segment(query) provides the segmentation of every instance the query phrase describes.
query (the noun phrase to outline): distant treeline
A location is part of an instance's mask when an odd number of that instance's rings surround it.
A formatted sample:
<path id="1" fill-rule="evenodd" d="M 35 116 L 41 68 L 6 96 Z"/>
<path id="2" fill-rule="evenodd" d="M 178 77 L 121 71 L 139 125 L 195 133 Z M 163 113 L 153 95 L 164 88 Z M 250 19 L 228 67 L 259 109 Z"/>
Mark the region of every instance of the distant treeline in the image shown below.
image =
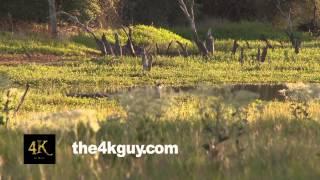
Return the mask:
<path id="1" fill-rule="evenodd" d="M 169 26 L 186 23 L 183 17 L 176 0 L 56 0 L 57 11 L 62 10 L 79 16 L 81 20 L 88 21 L 94 18 L 98 20 L 101 25 L 109 26 L 119 24 L 139 23 L 161 25 Z M 196 0 L 196 13 L 198 19 L 211 18 L 217 18 L 228 19 L 233 21 L 248 20 L 278 21 L 283 17 L 275 5 L 280 2 L 283 9 L 287 14 L 291 8 L 292 15 L 299 24 L 307 23 L 317 19 L 318 13 L 318 6 L 320 0 Z M 0 9 L 0 15 L 2 18 L 11 17 L 17 20 L 25 20 L 37 22 L 46 22 L 48 19 L 48 0 L 1 0 Z"/>

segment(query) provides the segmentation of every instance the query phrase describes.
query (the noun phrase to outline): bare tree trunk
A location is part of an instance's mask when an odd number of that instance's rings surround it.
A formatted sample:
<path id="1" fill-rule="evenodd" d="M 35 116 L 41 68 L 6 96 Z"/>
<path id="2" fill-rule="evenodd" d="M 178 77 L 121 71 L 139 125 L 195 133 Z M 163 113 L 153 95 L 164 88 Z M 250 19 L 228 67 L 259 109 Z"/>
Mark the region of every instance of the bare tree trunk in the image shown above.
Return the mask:
<path id="1" fill-rule="evenodd" d="M 48 0 L 49 6 L 49 14 L 50 24 L 49 22 L 50 32 L 53 38 L 57 37 L 58 33 L 57 26 L 57 15 L 56 11 L 55 0 Z"/>
<path id="2" fill-rule="evenodd" d="M 25 100 L 27 94 L 30 88 L 30 85 L 28 84 L 26 84 L 26 88 L 21 98 L 17 107 L 14 111 L 14 115 L 13 115 L 15 118 L 20 109 L 22 105 Z"/>
<path id="3" fill-rule="evenodd" d="M 184 1 L 185 0 L 177 0 L 181 9 L 183 12 L 188 21 L 193 34 L 193 38 L 199 50 L 202 55 L 206 56 L 209 54 L 207 48 L 204 43 L 205 42 L 202 42 L 198 35 L 197 30 L 195 23 L 194 10 L 194 0 L 191 0 L 191 4 L 189 9 Z"/>
<path id="4" fill-rule="evenodd" d="M 142 61 L 142 65 L 143 71 L 151 71 L 152 65 L 152 56 L 149 56 L 145 48 L 143 48 L 142 53 L 141 59 Z"/>
<path id="5" fill-rule="evenodd" d="M 239 40 L 234 40 L 232 51 L 232 55 L 235 55 L 239 46 L 238 41 Z"/>
<path id="6" fill-rule="evenodd" d="M 215 50 L 214 43 L 214 39 L 212 35 L 211 29 L 209 29 L 207 34 L 206 43 L 206 47 L 208 51 L 209 54 L 210 52 L 210 55 L 214 55 L 213 54 Z"/>
<path id="7" fill-rule="evenodd" d="M 11 97 L 10 99 L 11 93 L 11 92 L 9 89 L 6 94 L 6 98 L 7 98 L 6 102 L 4 103 L 3 112 L 4 112 L 6 116 L 5 126 L 7 129 L 8 125 L 8 124 L 10 120 L 9 112 L 10 110 L 10 106 L 9 108 L 11 101 Z"/>
<path id="8" fill-rule="evenodd" d="M 115 38 L 115 53 L 116 55 L 121 57 L 122 55 L 122 48 L 120 42 L 119 36 L 118 33 L 116 33 L 114 34 Z"/>
<path id="9" fill-rule="evenodd" d="M 177 43 L 180 47 L 182 51 L 184 57 L 188 57 L 189 55 L 187 49 L 187 44 L 184 46 L 180 41 L 176 41 Z"/>
<path id="10" fill-rule="evenodd" d="M 276 6 L 280 13 L 284 18 L 287 18 L 287 28 L 286 33 L 290 40 L 292 45 L 295 50 L 295 52 L 297 55 L 300 51 L 301 45 L 301 40 L 294 35 L 293 24 L 291 14 L 292 16 L 292 10 L 290 7 L 288 14 L 288 15 L 285 14 L 281 6 L 281 1 L 279 0 L 277 0 L 277 2 Z"/>
<path id="11" fill-rule="evenodd" d="M 128 27 L 128 33 L 124 27 L 122 27 L 122 28 L 128 39 L 125 48 L 126 46 L 126 50 L 127 48 L 132 56 L 136 56 L 136 53 L 134 47 L 133 40 L 132 36 L 133 36 L 132 28 L 130 27 Z"/>
<path id="12" fill-rule="evenodd" d="M 250 49 L 251 49 L 251 47 L 248 41 L 246 41 L 247 48 Z"/>
<path id="13" fill-rule="evenodd" d="M 318 12 L 317 1 L 315 0 L 313 0 L 313 7 L 314 5 L 313 14 L 312 25 L 313 31 L 316 30 L 317 26 L 318 26 L 317 21 L 317 10 Z"/>
<path id="14" fill-rule="evenodd" d="M 106 34 L 105 36 L 104 32 L 101 39 L 105 46 L 107 54 L 110 55 L 114 56 L 114 52 L 111 44 L 106 38 Z"/>
<path id="15" fill-rule="evenodd" d="M 258 49 L 258 53 L 257 51 L 256 61 L 259 62 L 260 62 L 261 56 L 261 50 L 259 46 Z"/>
<path id="16" fill-rule="evenodd" d="M 244 48 L 241 48 L 240 51 L 239 61 L 242 66 L 244 63 Z"/>
<path id="17" fill-rule="evenodd" d="M 166 52 L 166 55 L 169 55 L 170 51 L 170 48 L 173 43 L 173 41 L 171 41 L 168 45 Z"/>
<path id="18" fill-rule="evenodd" d="M 13 19 L 11 14 L 9 12 L 8 15 L 8 19 L 11 27 L 10 31 L 11 29 L 11 34 L 13 34 L 14 30 Z"/>
<path id="19" fill-rule="evenodd" d="M 59 15 L 63 15 L 67 16 L 70 20 L 74 22 L 77 26 L 81 28 L 91 35 L 95 40 L 96 44 L 98 48 L 101 52 L 102 55 L 106 55 L 107 53 L 106 47 L 103 41 L 98 38 L 93 31 L 88 28 L 89 27 L 80 22 L 78 18 L 77 17 L 63 11 L 60 11 L 55 14 Z"/>
<path id="20" fill-rule="evenodd" d="M 160 55 L 160 50 L 158 44 L 157 43 L 155 44 L 156 50 L 156 54 L 159 55 Z"/>
<path id="21" fill-rule="evenodd" d="M 264 47 L 261 55 L 261 59 L 260 59 L 262 63 L 264 63 L 266 59 L 268 52 L 268 46 L 265 47 L 265 49 Z"/>

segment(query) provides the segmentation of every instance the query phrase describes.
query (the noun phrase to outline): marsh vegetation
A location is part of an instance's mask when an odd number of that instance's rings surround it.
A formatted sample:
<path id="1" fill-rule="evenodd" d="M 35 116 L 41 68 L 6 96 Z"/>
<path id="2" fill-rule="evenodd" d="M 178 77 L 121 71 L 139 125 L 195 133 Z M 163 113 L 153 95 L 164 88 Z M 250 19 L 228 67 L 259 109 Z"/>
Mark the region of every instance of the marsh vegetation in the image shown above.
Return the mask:
<path id="1" fill-rule="evenodd" d="M 315 26 L 306 33 L 291 27 L 291 23 L 297 23 L 286 8 L 279 5 L 274 8 L 286 18 L 282 26 L 275 27 L 273 22 L 260 22 L 250 21 L 233 22 L 225 20 L 201 21 L 196 28 L 197 4 L 182 4 L 188 1 L 178 0 L 174 7 L 184 10 L 179 17 L 189 21 L 189 26 L 180 25 L 174 26 L 132 25 L 109 28 L 98 27 L 100 17 L 95 17 L 93 21 L 88 20 L 95 13 L 102 15 L 107 9 L 94 9 L 99 11 L 82 11 L 81 15 L 57 11 L 57 15 L 65 15 L 57 32 L 49 34 L 47 26 L 40 24 L 22 24 L 20 29 L 16 28 L 11 16 L 7 19 L 11 29 L 0 30 L 0 179 L 259 179 L 319 179 L 320 175 L 320 50 L 320 45 Z M 131 156 L 120 158 L 115 156 L 98 154 L 93 156 L 73 156 L 71 146 L 74 141 L 82 141 L 88 144 L 98 144 L 102 141 L 111 141 L 116 144 L 177 144 L 179 148 L 179 155 L 165 156 L 159 155 L 145 156 L 138 158 Z M 55 133 L 57 138 L 57 162 L 56 166 L 42 165 L 23 165 L 23 135 L 27 133 Z M 59 2 L 61 10 L 65 10 L 66 4 Z M 136 9 L 130 4 L 123 9 Z M 89 1 L 94 8 L 97 1 Z M 113 1 L 115 6 L 120 6 L 119 1 Z M 109 7 L 109 12 L 120 7 Z M 130 16 L 139 16 L 132 12 Z"/>

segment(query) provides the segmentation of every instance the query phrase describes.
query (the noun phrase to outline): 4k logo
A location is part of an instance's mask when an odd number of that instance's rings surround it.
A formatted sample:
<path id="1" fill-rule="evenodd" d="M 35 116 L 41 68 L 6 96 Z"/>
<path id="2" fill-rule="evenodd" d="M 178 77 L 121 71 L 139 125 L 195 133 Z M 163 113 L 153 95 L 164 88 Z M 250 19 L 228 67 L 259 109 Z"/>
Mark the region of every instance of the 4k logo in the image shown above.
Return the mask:
<path id="1" fill-rule="evenodd" d="M 55 154 L 55 135 L 47 134 L 27 134 L 29 135 L 24 135 L 24 163 L 27 164 L 55 164 L 55 159 L 56 161 Z"/>

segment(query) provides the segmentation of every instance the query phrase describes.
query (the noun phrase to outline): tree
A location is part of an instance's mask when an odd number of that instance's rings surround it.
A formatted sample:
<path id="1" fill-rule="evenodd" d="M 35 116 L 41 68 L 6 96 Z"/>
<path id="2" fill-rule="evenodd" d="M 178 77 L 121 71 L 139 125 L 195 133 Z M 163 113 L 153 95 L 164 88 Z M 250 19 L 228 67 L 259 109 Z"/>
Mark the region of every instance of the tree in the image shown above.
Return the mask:
<path id="1" fill-rule="evenodd" d="M 99 0 L 61 0 L 61 9 L 58 10 L 63 10 L 63 11 L 72 13 L 73 15 L 77 15 L 80 21 L 82 22 L 86 22 L 96 18 L 100 15 L 102 14 L 102 9 Z"/>
<path id="2" fill-rule="evenodd" d="M 58 33 L 57 26 L 57 16 L 56 11 L 55 0 L 48 0 L 49 8 L 49 17 L 50 21 L 49 26 L 51 30 L 51 33 L 52 37 L 57 37 Z"/>
<path id="3" fill-rule="evenodd" d="M 178 0 L 179 5 L 184 14 L 188 21 L 193 34 L 193 38 L 199 50 L 202 55 L 207 56 L 209 53 L 207 48 L 205 44 L 201 40 L 198 35 L 198 34 L 195 22 L 194 9 L 194 0 L 191 0 L 189 9 L 184 1 L 185 0 Z"/>

